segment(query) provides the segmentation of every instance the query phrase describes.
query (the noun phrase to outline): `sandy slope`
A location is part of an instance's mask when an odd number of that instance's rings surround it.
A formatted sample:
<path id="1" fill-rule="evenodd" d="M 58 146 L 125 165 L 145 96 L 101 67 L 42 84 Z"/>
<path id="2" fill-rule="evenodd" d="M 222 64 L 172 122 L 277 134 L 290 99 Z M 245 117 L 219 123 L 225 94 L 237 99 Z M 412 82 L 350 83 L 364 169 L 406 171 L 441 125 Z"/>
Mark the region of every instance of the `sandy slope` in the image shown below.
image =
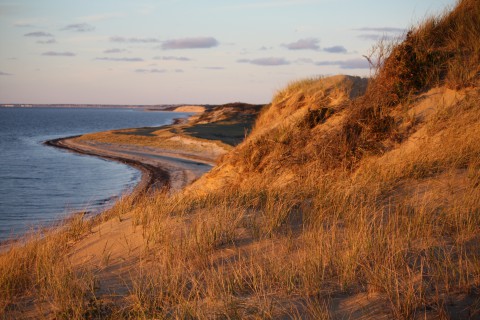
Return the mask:
<path id="1" fill-rule="evenodd" d="M 182 106 L 178 107 L 173 111 L 176 112 L 188 112 L 201 113 L 205 111 L 205 107 L 201 106 L 190 105 L 188 106 Z"/>
<path id="2" fill-rule="evenodd" d="M 85 267 L 93 271 L 98 278 L 101 295 L 113 300 L 120 295 L 125 295 L 131 276 L 132 266 L 142 262 L 142 253 L 146 248 L 141 230 L 137 230 L 132 222 L 134 213 L 130 212 L 117 219 L 111 219 L 96 226 L 78 242 L 73 245 L 69 257 L 73 265 L 81 268 Z M 73 137 L 56 141 L 56 145 L 80 153 L 98 156 L 118 161 L 126 162 L 143 170 L 143 178 L 138 188 L 144 190 L 152 184 L 159 186 L 167 183 L 172 193 L 182 189 L 211 169 L 219 153 L 226 152 L 221 150 L 212 150 L 208 147 L 202 152 L 197 149 L 193 153 L 187 149 L 181 150 L 166 149 L 131 145 L 100 142 L 93 140 L 86 140 Z M 158 175 L 155 171 L 156 167 L 167 175 Z M 184 143 L 195 144 L 194 140 Z M 186 139 L 181 137 L 177 139 Z"/>

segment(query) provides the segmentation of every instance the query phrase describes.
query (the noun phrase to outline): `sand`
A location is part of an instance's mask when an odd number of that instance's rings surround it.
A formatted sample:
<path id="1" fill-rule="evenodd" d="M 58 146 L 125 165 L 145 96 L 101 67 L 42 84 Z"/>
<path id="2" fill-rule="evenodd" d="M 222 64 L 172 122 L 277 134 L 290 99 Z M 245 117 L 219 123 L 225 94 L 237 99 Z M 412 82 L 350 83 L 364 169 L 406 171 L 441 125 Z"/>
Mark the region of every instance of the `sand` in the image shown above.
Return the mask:
<path id="1" fill-rule="evenodd" d="M 190 105 L 186 106 L 181 106 L 174 109 L 174 112 L 188 112 L 197 113 L 201 113 L 205 111 L 205 107 L 201 106 Z"/>
<path id="2" fill-rule="evenodd" d="M 197 158 L 193 159 L 180 150 L 179 151 L 167 150 L 155 148 L 147 148 L 140 146 L 127 146 L 118 144 L 79 140 L 77 136 L 58 139 L 47 141 L 46 144 L 79 153 L 96 156 L 116 161 L 130 165 L 142 171 L 142 180 L 135 190 L 138 191 L 148 189 L 154 187 L 160 187 L 167 186 L 173 191 L 178 191 L 198 178 L 211 169 L 214 164 L 214 160 L 210 154 L 199 154 Z"/>

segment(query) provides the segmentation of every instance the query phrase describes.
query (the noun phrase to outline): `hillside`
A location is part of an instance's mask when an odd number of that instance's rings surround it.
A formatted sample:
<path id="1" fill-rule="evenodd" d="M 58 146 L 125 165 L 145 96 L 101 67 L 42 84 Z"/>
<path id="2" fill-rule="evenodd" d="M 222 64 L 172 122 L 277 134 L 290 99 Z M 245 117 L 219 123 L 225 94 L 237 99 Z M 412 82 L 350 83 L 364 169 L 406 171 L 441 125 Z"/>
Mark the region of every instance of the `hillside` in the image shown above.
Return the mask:
<path id="1" fill-rule="evenodd" d="M 170 194 L 160 191 L 133 198 L 128 196 L 94 221 L 76 217 L 62 229 L 11 250 L 0 257 L 0 306 L 8 317 L 31 316 L 75 318 L 286 319 L 480 319 L 480 128 L 480 0 L 461 0 L 451 11 L 411 29 L 400 43 L 389 44 L 381 43 L 369 58 L 376 74 L 369 80 L 348 76 L 309 79 L 293 83 L 277 93 L 268 106 L 263 107 L 252 128 L 243 127 L 245 139 L 240 139 L 238 125 L 260 110 L 262 106 L 218 110 L 198 115 L 193 121 L 199 127 L 181 130 L 197 139 L 220 139 L 229 151 L 221 156 L 212 170 L 178 193 Z M 222 130 L 224 137 L 216 137 L 211 126 L 213 122 L 230 129 L 237 139 L 229 141 L 228 130 Z"/>

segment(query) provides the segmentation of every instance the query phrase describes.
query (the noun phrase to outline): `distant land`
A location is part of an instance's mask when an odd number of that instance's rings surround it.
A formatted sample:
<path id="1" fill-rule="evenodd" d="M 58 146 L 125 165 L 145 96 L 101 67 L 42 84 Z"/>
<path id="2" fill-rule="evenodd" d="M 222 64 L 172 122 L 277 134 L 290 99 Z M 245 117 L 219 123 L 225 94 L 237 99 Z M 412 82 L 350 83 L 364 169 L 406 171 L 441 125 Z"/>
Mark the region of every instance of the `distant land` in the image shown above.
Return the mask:
<path id="1" fill-rule="evenodd" d="M 156 105 L 123 105 L 107 104 L 109 105 L 103 104 L 0 104 L 0 107 L 4 108 L 19 107 L 26 108 L 39 107 L 62 108 L 142 108 L 152 110 L 161 110 L 170 111 L 175 108 L 186 105 L 184 104 L 178 104 L 172 105 L 174 104 Z"/>

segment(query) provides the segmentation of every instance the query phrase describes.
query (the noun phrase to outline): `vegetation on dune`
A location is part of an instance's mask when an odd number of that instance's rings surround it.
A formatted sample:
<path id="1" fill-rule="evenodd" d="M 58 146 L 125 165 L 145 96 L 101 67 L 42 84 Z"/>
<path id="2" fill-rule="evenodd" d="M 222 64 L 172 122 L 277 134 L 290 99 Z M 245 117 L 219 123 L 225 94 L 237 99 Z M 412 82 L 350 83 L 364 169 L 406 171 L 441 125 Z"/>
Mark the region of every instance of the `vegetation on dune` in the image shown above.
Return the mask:
<path id="1" fill-rule="evenodd" d="M 262 105 L 253 105 L 242 103 L 229 103 L 231 104 L 222 105 L 214 107 L 201 114 L 193 121 L 194 123 L 184 128 L 183 132 L 189 135 L 200 139 L 217 140 L 229 145 L 235 146 L 244 140 L 251 130 L 256 118 L 258 114 L 264 106 Z"/>
<path id="2" fill-rule="evenodd" d="M 105 132 L 86 134 L 76 139 L 78 141 L 89 144 L 95 143 L 108 144 L 113 143 L 117 145 L 130 146 L 140 146 L 149 147 L 166 150 L 173 150 L 197 153 L 203 150 L 216 148 L 221 149 L 223 153 L 243 141 L 245 137 L 251 129 L 259 112 L 263 106 L 261 105 L 253 105 L 242 103 L 232 103 L 229 104 L 210 107 L 204 112 L 198 115 L 190 117 L 188 123 L 180 123 L 170 126 L 139 128 L 114 130 Z"/>
<path id="3" fill-rule="evenodd" d="M 406 118 L 402 115 L 396 118 L 392 116 L 392 110 L 396 108 L 406 108 L 412 103 L 411 99 L 420 93 L 437 86 L 444 86 L 455 89 L 460 89 L 472 86 L 478 86 L 480 75 L 480 2 L 476 0 L 462 0 L 453 10 L 439 17 L 432 17 L 419 26 L 408 31 L 403 41 L 398 44 L 379 43 L 369 59 L 372 65 L 377 71 L 371 82 L 365 95 L 353 105 L 353 109 L 344 125 L 342 136 L 345 145 L 347 156 L 353 156 L 355 160 L 366 152 L 380 153 L 385 151 L 387 139 L 391 142 L 398 142 L 408 137 L 408 133 L 402 132 L 399 128 Z"/>
<path id="4" fill-rule="evenodd" d="M 64 229 L 4 253 L 0 260 L 0 306 L 7 315 L 19 315 L 27 306 L 42 306 L 57 317 L 78 318 L 101 318 L 256 319 L 260 318 L 327 319 L 371 318 L 420 319 L 480 319 L 480 95 L 480 0 L 461 0 L 451 12 L 429 20 L 407 33 L 403 42 L 387 47 L 379 44 L 379 58 L 369 57 L 378 69 L 371 80 L 343 76 L 306 80 L 294 83 L 278 93 L 270 105 L 263 109 L 247 138 L 219 161 L 219 165 L 183 192 L 172 195 L 158 191 L 135 200 L 125 198 L 103 216 L 126 226 L 127 230 L 141 234 L 142 244 L 122 285 L 127 293 L 115 300 L 98 287 L 100 273 L 70 262 L 66 254 L 80 237 L 85 237 L 94 227 L 83 220 L 73 220 Z M 106 251 L 101 261 L 112 264 Z"/>

